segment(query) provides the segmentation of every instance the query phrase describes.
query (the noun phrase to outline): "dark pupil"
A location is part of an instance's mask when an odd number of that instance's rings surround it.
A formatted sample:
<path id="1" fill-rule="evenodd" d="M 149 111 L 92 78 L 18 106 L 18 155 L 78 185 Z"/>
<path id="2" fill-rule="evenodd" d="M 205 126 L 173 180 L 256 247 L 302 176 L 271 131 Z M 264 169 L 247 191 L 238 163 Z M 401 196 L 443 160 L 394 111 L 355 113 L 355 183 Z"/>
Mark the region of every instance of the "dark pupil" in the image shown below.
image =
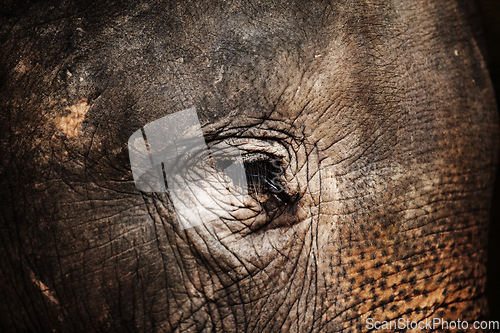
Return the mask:
<path id="1" fill-rule="evenodd" d="M 253 193 L 261 195 L 270 192 L 278 199 L 286 204 L 290 201 L 290 197 L 287 193 L 281 181 L 282 170 L 277 164 L 267 160 L 257 160 L 259 161 L 246 162 L 245 165 L 246 176 L 250 193 Z"/>

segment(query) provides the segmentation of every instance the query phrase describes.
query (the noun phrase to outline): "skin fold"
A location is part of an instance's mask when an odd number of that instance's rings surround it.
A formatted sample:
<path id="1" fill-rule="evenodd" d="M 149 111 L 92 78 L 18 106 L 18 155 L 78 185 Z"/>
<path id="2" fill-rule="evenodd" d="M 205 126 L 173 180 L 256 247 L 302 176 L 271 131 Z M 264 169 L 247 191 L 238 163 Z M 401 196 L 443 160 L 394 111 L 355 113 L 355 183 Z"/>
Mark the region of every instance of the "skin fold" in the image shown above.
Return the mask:
<path id="1" fill-rule="evenodd" d="M 466 1 L 263 1 L 29 2 L 4 12 L 0 27 L 0 107 L 1 196 L 0 243 L 0 298 L 0 326 L 7 331 L 137 331 L 312 332 L 365 331 L 367 318 L 377 320 L 441 318 L 473 321 L 488 314 L 485 293 L 487 227 L 498 148 L 498 124 L 496 104 L 488 72 L 476 10 Z M 233 209 L 220 218 L 193 228 L 181 228 L 168 193 L 144 193 L 135 188 L 126 141 L 138 129 L 159 118 L 195 106 L 208 148 L 221 143 L 240 149 L 251 188 L 241 201 L 229 203 L 223 189 L 206 185 L 200 191 Z"/>

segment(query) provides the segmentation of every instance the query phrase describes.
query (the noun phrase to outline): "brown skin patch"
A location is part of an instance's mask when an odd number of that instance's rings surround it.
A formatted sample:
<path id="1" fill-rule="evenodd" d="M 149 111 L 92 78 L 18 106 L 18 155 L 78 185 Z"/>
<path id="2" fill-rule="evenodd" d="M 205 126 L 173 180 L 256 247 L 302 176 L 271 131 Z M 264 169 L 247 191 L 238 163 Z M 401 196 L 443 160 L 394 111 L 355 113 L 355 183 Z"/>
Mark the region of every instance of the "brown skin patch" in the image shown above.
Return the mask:
<path id="1" fill-rule="evenodd" d="M 34 284 L 38 287 L 43 295 L 51 302 L 57 305 L 59 304 L 59 302 L 56 297 L 54 292 L 44 283 L 39 279 L 38 279 L 32 271 L 30 271 L 30 278 Z"/>
<path id="2" fill-rule="evenodd" d="M 70 111 L 69 115 L 58 118 L 56 122 L 57 128 L 63 132 L 68 138 L 73 138 L 78 136 L 82 123 L 90 107 L 87 103 L 87 98 L 82 99 L 76 104 L 66 107 L 66 110 Z"/>

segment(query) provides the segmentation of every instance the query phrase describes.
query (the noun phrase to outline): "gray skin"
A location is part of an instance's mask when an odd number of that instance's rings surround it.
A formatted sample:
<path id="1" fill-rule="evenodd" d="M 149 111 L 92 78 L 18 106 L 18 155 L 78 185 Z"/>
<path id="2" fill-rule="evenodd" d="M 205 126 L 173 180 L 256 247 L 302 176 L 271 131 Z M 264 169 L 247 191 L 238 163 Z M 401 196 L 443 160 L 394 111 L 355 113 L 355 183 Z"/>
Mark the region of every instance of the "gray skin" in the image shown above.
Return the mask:
<path id="1" fill-rule="evenodd" d="M 7 331 L 142 331 L 313 332 L 364 331 L 367 318 L 377 320 L 434 318 L 474 320 L 488 313 L 485 296 L 487 224 L 498 142 L 496 105 L 484 58 L 478 22 L 470 2 L 446 0 L 376 1 L 257 1 L 207 2 L 197 1 L 125 3 L 43 2 L 13 9 L 3 16 L 1 25 L 0 82 L 1 217 L 0 222 L 0 326 Z M 181 229 L 167 193 L 142 193 L 134 187 L 126 142 L 133 132 L 157 118 L 195 106 L 209 146 L 223 141 L 239 148 L 247 158 L 261 158 L 260 176 L 250 182 L 257 190 L 248 194 L 246 206 L 234 210 L 232 217 L 188 229 Z M 266 186 L 265 157 L 270 156 L 284 168 L 280 182 L 286 186 L 285 196 L 277 196 Z M 207 194 L 224 201 L 225 197 L 207 188 Z"/>

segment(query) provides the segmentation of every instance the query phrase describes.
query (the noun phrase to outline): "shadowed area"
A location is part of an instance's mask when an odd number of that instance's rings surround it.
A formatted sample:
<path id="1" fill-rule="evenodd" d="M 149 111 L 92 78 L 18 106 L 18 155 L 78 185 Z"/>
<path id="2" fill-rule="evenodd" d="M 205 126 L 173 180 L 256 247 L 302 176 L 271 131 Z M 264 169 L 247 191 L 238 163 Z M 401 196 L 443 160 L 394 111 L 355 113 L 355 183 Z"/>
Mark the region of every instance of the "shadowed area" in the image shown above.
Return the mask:
<path id="1" fill-rule="evenodd" d="M 500 319 L 500 242 L 498 241 L 500 238 L 500 171 L 497 170 L 495 188 L 493 196 L 488 247 L 488 284 L 487 291 L 490 308 L 490 318 L 496 320 Z M 491 0 L 482 0 L 478 2 L 483 20 L 482 21 L 485 31 L 485 39 L 488 52 L 488 61 L 490 73 L 495 91 L 497 101 L 500 101 L 500 2 Z"/>

